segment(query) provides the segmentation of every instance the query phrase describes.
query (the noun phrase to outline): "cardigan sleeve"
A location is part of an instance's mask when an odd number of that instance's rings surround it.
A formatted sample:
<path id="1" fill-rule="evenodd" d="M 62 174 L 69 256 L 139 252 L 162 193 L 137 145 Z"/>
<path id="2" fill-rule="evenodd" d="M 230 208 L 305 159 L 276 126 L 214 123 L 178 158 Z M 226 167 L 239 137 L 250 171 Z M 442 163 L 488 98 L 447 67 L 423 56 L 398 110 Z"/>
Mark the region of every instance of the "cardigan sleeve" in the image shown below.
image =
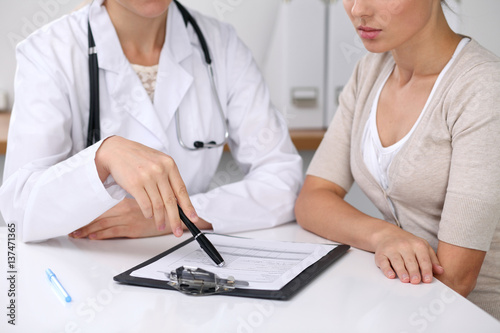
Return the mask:
<path id="1" fill-rule="evenodd" d="M 352 130 L 357 90 L 358 79 L 362 60 L 356 66 L 354 71 L 342 92 L 339 99 L 339 105 L 332 121 L 307 170 L 307 174 L 322 178 L 332 182 L 340 186 L 347 192 L 351 187 L 354 181 L 350 164 Z"/>
<path id="2" fill-rule="evenodd" d="M 455 245 L 484 251 L 488 251 L 496 227 L 500 219 L 500 62 L 496 61 L 488 61 L 477 65 L 465 72 L 455 82 L 446 97 L 448 101 L 445 106 L 448 110 L 446 119 L 450 134 L 452 149 L 451 165 L 447 190 L 438 233 L 439 240 Z"/>

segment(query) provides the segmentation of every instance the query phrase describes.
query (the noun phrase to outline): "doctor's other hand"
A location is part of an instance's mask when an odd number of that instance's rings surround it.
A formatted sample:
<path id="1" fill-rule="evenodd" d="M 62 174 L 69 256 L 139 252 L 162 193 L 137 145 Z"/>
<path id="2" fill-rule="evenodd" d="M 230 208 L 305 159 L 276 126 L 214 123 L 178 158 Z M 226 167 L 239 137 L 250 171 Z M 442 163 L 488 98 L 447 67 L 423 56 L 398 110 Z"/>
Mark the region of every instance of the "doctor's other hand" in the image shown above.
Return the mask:
<path id="1" fill-rule="evenodd" d="M 125 199 L 87 225 L 69 234 L 71 238 L 87 238 L 99 240 L 103 239 L 120 238 L 136 238 L 158 236 L 173 233 L 168 225 L 163 231 L 159 231 L 152 220 L 144 217 L 141 209 L 135 199 L 125 198 Z M 200 218 L 197 224 L 200 229 L 210 229 L 211 225 Z"/>
<path id="2" fill-rule="evenodd" d="M 150 237 L 172 233 L 170 226 L 166 226 L 165 230 L 159 231 L 156 226 L 153 220 L 145 218 L 140 207 L 135 199 L 126 198 L 119 203 L 87 225 L 69 234 L 70 237 L 77 238 L 103 239 L 118 238 L 124 237 L 127 238 L 133 238 Z"/>
<path id="3" fill-rule="evenodd" d="M 166 231 L 166 221 L 170 221 L 170 228 L 177 237 L 182 236 L 183 230 L 178 211 L 177 204 L 181 207 L 188 218 L 194 223 L 198 222 L 198 217 L 188 195 L 186 187 L 181 177 L 174 160 L 169 156 L 161 152 L 136 142 L 117 136 L 113 136 L 104 140 L 96 154 L 95 160 L 97 171 L 102 182 L 111 174 L 116 182 L 120 186 L 135 198 L 145 219 L 153 219 L 159 232 Z"/>
<path id="4" fill-rule="evenodd" d="M 443 274 L 444 270 L 441 265 L 435 252 L 427 241 L 410 233 L 395 227 L 391 227 L 378 234 L 374 235 L 377 245 L 375 249 L 375 262 L 386 277 L 391 278 L 399 277 L 400 281 L 406 283 L 418 284 L 421 282 L 428 283 L 432 282 L 433 274 Z"/>

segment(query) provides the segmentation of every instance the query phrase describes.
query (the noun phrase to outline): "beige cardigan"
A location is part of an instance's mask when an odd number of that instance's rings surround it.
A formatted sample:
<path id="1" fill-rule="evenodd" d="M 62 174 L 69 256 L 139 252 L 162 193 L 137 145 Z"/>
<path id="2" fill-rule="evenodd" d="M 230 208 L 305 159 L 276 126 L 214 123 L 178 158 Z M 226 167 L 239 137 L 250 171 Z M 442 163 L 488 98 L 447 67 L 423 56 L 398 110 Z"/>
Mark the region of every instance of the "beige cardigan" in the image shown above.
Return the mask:
<path id="1" fill-rule="evenodd" d="M 475 288 L 467 298 L 500 320 L 500 74 L 500 59 L 482 47 L 472 39 L 457 57 L 437 88 L 426 112 L 410 138 L 395 157 L 388 171 L 389 187 L 384 191 L 365 166 L 361 152 L 363 131 L 375 96 L 383 80 L 394 67 L 394 61 L 390 53 L 380 54 L 369 54 L 360 61 L 340 97 L 340 105 L 326 134 L 312 161 L 307 173 L 331 181 L 348 191 L 354 180 L 382 213 L 387 221 L 400 225 L 403 229 L 427 240 L 435 250 L 439 240 L 462 247 L 488 251 Z M 386 197 L 392 200 L 397 214 L 393 214 Z"/>

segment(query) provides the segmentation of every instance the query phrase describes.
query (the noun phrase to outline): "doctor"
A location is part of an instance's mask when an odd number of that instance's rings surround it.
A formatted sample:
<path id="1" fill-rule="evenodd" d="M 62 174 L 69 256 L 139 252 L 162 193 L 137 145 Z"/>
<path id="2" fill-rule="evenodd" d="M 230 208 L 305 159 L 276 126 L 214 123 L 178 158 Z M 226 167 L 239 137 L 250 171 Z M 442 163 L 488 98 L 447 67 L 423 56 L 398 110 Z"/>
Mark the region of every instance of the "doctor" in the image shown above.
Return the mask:
<path id="1" fill-rule="evenodd" d="M 177 203 L 198 227 L 223 233 L 269 227 L 293 220 L 293 206 L 302 181 L 302 163 L 289 137 L 284 118 L 271 106 L 267 88 L 250 52 L 238 38 L 230 26 L 188 10 L 196 23 L 186 21 L 182 6 L 170 0 L 96 0 L 91 4 L 44 27 L 30 36 L 17 47 L 18 66 L 15 84 L 15 100 L 9 133 L 4 183 L 0 190 L 0 209 L 6 222 L 15 223 L 23 241 L 36 241 L 67 234 L 77 238 L 101 239 L 119 237 L 145 237 L 173 232 L 177 237 L 183 233 L 177 209 Z M 99 96 L 98 135 L 87 148 L 90 99 L 89 54 L 96 50 L 98 58 Z M 214 188 L 212 178 L 227 178 L 235 168 L 216 173 L 226 140 L 238 167 L 246 174 L 242 181 Z M 202 42 L 205 38 L 213 69 L 213 77 L 208 69 Z M 90 32 L 97 48 L 88 48 Z M 195 29 L 197 23 L 203 38 Z"/>

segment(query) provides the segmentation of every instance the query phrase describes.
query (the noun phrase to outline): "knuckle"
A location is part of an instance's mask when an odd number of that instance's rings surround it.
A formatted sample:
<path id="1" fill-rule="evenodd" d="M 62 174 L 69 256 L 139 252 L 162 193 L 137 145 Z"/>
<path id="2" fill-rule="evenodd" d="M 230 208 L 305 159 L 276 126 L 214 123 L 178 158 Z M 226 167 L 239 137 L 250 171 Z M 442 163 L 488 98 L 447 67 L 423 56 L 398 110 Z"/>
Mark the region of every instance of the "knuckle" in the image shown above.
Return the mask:
<path id="1" fill-rule="evenodd" d="M 424 250 L 428 249 L 430 245 L 429 244 L 427 241 L 423 239 L 419 239 L 417 243 L 416 244 L 417 248 L 422 249 L 420 250 Z"/>
<path id="2" fill-rule="evenodd" d="M 155 211 L 155 216 L 161 215 L 158 213 L 162 211 L 163 211 L 163 205 L 158 204 L 154 204 L 153 207 L 154 213 Z"/>
<path id="3" fill-rule="evenodd" d="M 147 201 L 143 201 L 145 202 L 139 203 L 142 213 L 148 215 L 151 213 L 152 209 L 151 203 Z"/>
<path id="4" fill-rule="evenodd" d="M 396 258 L 391 258 L 391 260 L 390 261 L 392 266 L 396 268 L 397 267 L 404 267 L 404 261 L 399 257 L 394 257 Z"/>
<path id="5" fill-rule="evenodd" d="M 107 218 L 103 218 L 99 220 L 96 224 L 96 225 L 100 230 L 108 228 L 109 224 L 109 222 Z"/>
<path id="6" fill-rule="evenodd" d="M 164 200 L 166 206 L 172 206 L 177 204 L 177 200 L 175 196 L 173 195 L 169 195 L 165 197 Z"/>
<path id="7" fill-rule="evenodd" d="M 391 247 L 387 247 L 384 251 L 385 255 L 388 259 L 393 260 L 399 258 L 401 252 L 399 248 L 394 246 L 389 246 Z"/>
<path id="8" fill-rule="evenodd" d="M 422 264 L 431 265 L 431 260 L 429 256 L 424 256 L 420 258 L 419 257 L 419 262 Z"/>
<path id="9" fill-rule="evenodd" d="M 179 196 L 183 196 L 188 195 L 188 192 L 186 187 L 184 184 L 182 185 L 177 189 L 177 193 Z"/>
<path id="10" fill-rule="evenodd" d="M 160 163 L 154 163 L 150 165 L 150 168 L 148 174 L 148 178 L 151 178 L 151 176 L 155 176 L 162 175 L 164 172 L 164 168 L 162 164 Z"/>
<path id="11" fill-rule="evenodd" d="M 409 265 L 414 266 L 417 264 L 417 259 L 412 255 L 410 256 L 409 256 L 404 259 L 405 263 Z"/>
<path id="12" fill-rule="evenodd" d="M 163 155 L 161 159 L 163 165 L 167 166 L 169 168 L 176 167 L 176 164 L 174 160 L 171 156 L 167 155 Z"/>
<path id="13" fill-rule="evenodd" d="M 413 247 L 410 241 L 409 241 L 405 239 L 406 240 L 401 241 L 399 245 L 399 248 L 405 251 L 406 251 L 413 248 Z"/>
<path id="14" fill-rule="evenodd" d="M 119 229 L 120 228 L 112 228 L 108 229 L 108 237 L 113 238 L 119 237 L 121 235 Z"/>
<path id="15" fill-rule="evenodd" d="M 154 202 L 152 206 L 153 206 L 153 210 L 156 212 L 161 211 L 163 211 L 164 207 L 163 202 L 160 200 L 158 200 Z"/>

